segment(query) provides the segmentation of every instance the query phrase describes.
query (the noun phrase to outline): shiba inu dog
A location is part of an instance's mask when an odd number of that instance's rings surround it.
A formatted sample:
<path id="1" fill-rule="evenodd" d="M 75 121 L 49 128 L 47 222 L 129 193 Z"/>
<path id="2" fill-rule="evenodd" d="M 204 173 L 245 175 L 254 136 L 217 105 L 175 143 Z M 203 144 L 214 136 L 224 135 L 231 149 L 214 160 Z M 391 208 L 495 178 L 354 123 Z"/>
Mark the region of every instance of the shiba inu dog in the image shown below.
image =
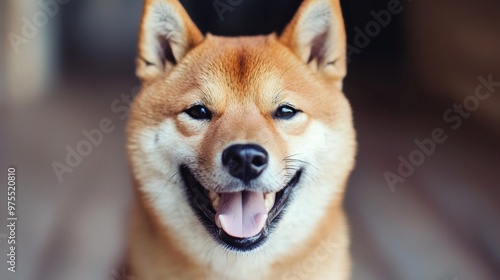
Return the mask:
<path id="1" fill-rule="evenodd" d="M 146 0 L 141 23 L 137 64 L 137 74 L 143 86 L 132 107 L 128 128 L 127 148 L 136 192 L 136 203 L 133 214 L 130 238 L 130 266 L 135 279 L 349 279 L 350 269 L 348 228 L 342 205 L 346 182 L 353 167 L 356 145 L 350 106 L 342 91 L 342 84 L 346 71 L 346 40 L 339 0 L 305 0 L 290 23 L 280 35 L 229 38 L 202 34 L 177 0 Z"/>

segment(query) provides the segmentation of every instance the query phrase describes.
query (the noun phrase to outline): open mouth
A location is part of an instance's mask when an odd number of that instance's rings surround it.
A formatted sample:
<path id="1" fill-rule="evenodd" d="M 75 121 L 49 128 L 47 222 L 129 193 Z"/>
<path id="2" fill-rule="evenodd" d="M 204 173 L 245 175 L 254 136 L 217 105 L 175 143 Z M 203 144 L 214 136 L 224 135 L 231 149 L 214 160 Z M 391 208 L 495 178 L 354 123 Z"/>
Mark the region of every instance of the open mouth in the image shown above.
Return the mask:
<path id="1" fill-rule="evenodd" d="M 228 248 L 240 251 L 246 251 L 254 249 L 263 244 L 270 232 L 275 226 L 283 210 L 286 206 L 290 195 L 295 185 L 299 182 L 303 170 L 298 170 L 284 188 L 277 192 L 273 193 L 268 193 L 245 191 L 229 193 L 215 193 L 202 186 L 187 166 L 183 165 L 179 169 L 186 186 L 186 192 L 191 206 L 197 214 L 200 220 L 207 230 Z"/>

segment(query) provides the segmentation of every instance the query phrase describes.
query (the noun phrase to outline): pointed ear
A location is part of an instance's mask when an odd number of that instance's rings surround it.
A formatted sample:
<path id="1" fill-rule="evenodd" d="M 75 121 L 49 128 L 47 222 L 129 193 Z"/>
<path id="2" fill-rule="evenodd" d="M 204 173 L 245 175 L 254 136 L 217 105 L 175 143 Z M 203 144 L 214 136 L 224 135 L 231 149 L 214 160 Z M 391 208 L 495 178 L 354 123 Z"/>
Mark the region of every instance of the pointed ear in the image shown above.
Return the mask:
<path id="1" fill-rule="evenodd" d="M 299 57 L 305 63 L 309 65 L 312 69 L 329 78 L 341 79 L 345 76 L 346 68 L 346 39 L 344 25 L 339 0 L 305 0 L 301 5 L 293 19 L 284 30 L 279 40 Z"/>
<path id="2" fill-rule="evenodd" d="M 203 41 L 203 36 L 190 18 L 185 10 L 177 0 L 144 0 L 144 4 L 140 30 L 136 74 L 144 83 L 158 75 L 169 71 L 185 56 L 188 51 L 196 46 Z"/>

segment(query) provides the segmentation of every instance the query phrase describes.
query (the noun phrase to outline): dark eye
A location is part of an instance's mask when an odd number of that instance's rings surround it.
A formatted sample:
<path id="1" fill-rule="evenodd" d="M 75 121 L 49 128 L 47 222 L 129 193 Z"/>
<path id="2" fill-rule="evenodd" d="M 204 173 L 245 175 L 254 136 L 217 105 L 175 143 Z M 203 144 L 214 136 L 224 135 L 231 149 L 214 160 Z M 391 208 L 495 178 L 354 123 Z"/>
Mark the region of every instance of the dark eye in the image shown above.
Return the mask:
<path id="1" fill-rule="evenodd" d="M 290 119 L 296 115 L 296 114 L 300 111 L 288 105 L 285 105 L 278 107 L 276 111 L 274 113 L 274 118 L 282 119 L 286 120 Z"/>
<path id="2" fill-rule="evenodd" d="M 196 105 L 192 107 L 191 107 L 184 112 L 194 119 L 201 120 L 209 120 L 212 118 L 212 114 L 205 106 L 201 105 Z"/>

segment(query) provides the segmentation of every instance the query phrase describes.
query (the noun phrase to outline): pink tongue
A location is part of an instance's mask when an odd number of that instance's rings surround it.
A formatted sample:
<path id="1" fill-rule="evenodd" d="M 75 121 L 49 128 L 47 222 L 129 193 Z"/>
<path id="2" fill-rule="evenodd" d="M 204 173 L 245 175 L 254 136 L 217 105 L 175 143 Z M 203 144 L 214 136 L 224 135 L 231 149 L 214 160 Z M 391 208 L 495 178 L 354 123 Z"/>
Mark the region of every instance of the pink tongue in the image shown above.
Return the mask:
<path id="1" fill-rule="evenodd" d="M 265 208 L 263 193 L 252 192 L 244 191 L 245 192 L 229 193 L 221 193 L 221 200 L 216 215 L 216 224 L 220 227 L 229 235 L 239 238 L 245 238 L 257 235 L 263 228 L 267 218 L 267 212 Z"/>

